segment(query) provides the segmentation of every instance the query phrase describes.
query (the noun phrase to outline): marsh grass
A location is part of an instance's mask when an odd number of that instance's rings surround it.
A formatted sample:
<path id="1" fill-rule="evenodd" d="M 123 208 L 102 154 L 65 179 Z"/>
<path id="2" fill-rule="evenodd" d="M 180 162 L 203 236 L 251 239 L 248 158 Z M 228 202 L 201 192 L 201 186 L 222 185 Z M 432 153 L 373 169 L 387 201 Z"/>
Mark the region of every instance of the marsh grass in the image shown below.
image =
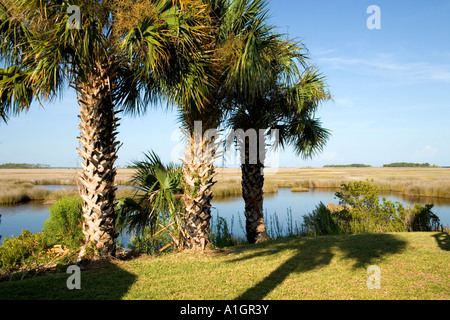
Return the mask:
<path id="1" fill-rule="evenodd" d="M 294 192 L 315 189 L 321 189 L 338 190 L 342 184 L 357 180 L 373 179 L 376 186 L 384 193 L 395 193 L 405 197 L 428 197 L 450 199 L 450 169 L 440 168 L 280 168 L 276 174 L 269 174 L 265 175 L 264 193 L 277 193 L 279 188 L 291 188 Z M 39 190 L 33 190 L 32 186 L 47 185 L 75 185 L 78 169 L 0 169 L 0 204 L 12 204 L 35 200 L 45 200 L 47 196 L 57 197 L 56 193 Z M 241 196 L 241 176 L 240 169 L 218 168 L 217 182 L 213 187 L 214 198 Z M 134 169 L 119 169 L 116 178 L 116 184 L 124 186 L 134 173 Z"/>
<path id="2" fill-rule="evenodd" d="M 15 182 L 10 183 L 0 182 L 0 204 L 7 205 L 17 204 L 31 201 L 36 200 L 45 200 L 51 191 L 40 188 L 35 188 L 33 184 L 29 183 Z"/>
<path id="3" fill-rule="evenodd" d="M 13 205 L 25 203 L 33 201 L 40 201 L 46 204 L 51 204 L 63 198 L 78 195 L 78 186 L 71 184 L 65 184 L 68 185 L 73 185 L 73 188 L 67 188 L 51 190 L 47 189 L 41 186 L 48 185 L 66 185 L 57 180 L 39 180 L 39 184 L 34 181 L 29 182 L 20 180 L 0 180 L 0 205 Z M 130 188 L 125 187 L 117 190 L 116 195 L 118 199 L 131 196 L 135 192 Z"/>
<path id="4" fill-rule="evenodd" d="M 237 179 L 221 179 L 219 183 L 217 183 L 213 186 L 212 191 L 215 197 L 219 198 L 223 198 L 242 195 L 241 194 L 241 185 L 240 180 L 236 178 Z"/>
<path id="5" fill-rule="evenodd" d="M 37 186 L 48 185 L 76 185 L 76 180 L 70 179 L 41 179 L 37 180 L 32 180 L 32 184 Z"/>
<path id="6" fill-rule="evenodd" d="M 266 223 L 267 231 L 271 239 L 289 238 L 294 237 L 303 236 L 307 233 L 302 228 L 301 220 L 294 220 L 291 208 L 286 208 L 286 215 L 281 215 L 276 212 L 270 214 L 266 211 L 264 217 Z"/>
<path id="7" fill-rule="evenodd" d="M 230 247 L 239 245 L 248 244 L 247 240 L 241 237 L 236 236 L 233 232 L 234 222 L 235 222 L 234 215 L 232 215 L 230 221 L 222 217 L 217 213 L 217 215 L 211 219 L 211 230 L 210 239 L 212 247 L 213 248 L 221 249 L 226 247 Z M 245 229 L 243 228 L 242 221 L 238 215 L 240 226 L 245 235 Z"/>
<path id="8" fill-rule="evenodd" d="M 296 168 L 292 169 L 286 168 L 281 168 L 277 174 L 265 176 L 264 193 L 274 193 L 278 192 L 278 188 L 291 188 L 291 192 L 303 192 L 307 190 L 320 189 L 337 190 L 344 184 L 358 180 L 369 180 L 373 179 L 374 183 L 382 193 L 394 193 L 406 197 L 429 197 L 446 199 L 450 199 L 450 169 L 438 168 L 336 168 L 333 169 L 327 168 Z M 237 169 L 222 169 L 222 173 L 218 175 L 218 182 L 213 189 L 215 197 L 234 196 L 241 196 L 240 174 Z"/>

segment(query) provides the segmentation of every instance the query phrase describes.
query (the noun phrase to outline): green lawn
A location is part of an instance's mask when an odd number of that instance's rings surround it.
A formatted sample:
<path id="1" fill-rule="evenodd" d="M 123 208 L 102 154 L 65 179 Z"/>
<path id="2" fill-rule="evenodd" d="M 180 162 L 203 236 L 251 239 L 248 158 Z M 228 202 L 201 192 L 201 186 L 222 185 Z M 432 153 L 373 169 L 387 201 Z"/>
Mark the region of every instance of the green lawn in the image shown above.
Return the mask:
<path id="1" fill-rule="evenodd" d="M 312 237 L 279 240 L 259 245 L 234 247 L 201 255 L 184 254 L 171 254 L 157 258 L 143 257 L 128 261 L 115 261 L 97 269 L 81 272 L 81 290 L 67 290 L 66 283 L 69 275 L 64 273 L 39 276 L 18 281 L 0 283 L 0 300 L 9 299 L 140 299 L 163 300 L 231 300 L 236 299 L 255 300 L 268 299 L 272 300 L 347 299 L 399 299 L 403 300 L 418 299 L 450 299 L 450 236 L 445 233 L 391 233 L 379 234 Z M 368 290 L 366 282 L 369 276 L 366 271 L 370 265 L 377 265 L 381 271 L 381 289 Z"/>

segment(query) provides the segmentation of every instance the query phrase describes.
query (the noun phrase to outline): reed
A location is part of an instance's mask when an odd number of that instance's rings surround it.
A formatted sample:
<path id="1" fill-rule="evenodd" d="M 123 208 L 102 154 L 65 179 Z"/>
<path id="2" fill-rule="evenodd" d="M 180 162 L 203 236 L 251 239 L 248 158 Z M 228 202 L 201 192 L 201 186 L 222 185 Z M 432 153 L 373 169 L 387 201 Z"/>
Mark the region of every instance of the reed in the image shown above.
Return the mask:
<path id="1" fill-rule="evenodd" d="M 49 190 L 48 189 L 49 192 L 45 198 L 41 200 L 43 200 L 45 204 L 47 204 L 51 205 L 60 200 L 64 198 L 72 197 L 80 195 L 79 194 L 78 189 L 76 187 L 69 189 Z"/>
<path id="2" fill-rule="evenodd" d="M 27 183 L 20 183 L 16 182 L 12 183 L 6 183 L 2 182 L 4 183 L 0 183 L 0 204 L 6 205 L 10 205 L 22 203 L 34 200 L 43 200 L 49 195 L 50 191 L 40 188 L 34 188 L 33 184 Z"/>
<path id="3" fill-rule="evenodd" d="M 242 191 L 241 190 L 241 184 L 239 179 L 223 179 L 214 185 L 212 189 L 214 196 L 214 197 L 223 198 L 227 197 L 240 196 Z"/>
<path id="4" fill-rule="evenodd" d="M 75 196 L 79 194 L 78 188 L 75 184 L 73 188 L 56 189 L 57 190 L 49 190 L 38 186 L 43 185 L 53 185 L 45 183 L 36 185 L 31 182 L 25 182 L 18 180 L 9 180 L 5 181 L 0 181 L 0 205 L 15 205 L 35 201 L 40 201 L 46 204 L 52 204 L 61 199 L 67 197 Z M 122 188 L 117 191 L 116 196 L 119 199 L 131 196 L 135 192 L 130 188 Z M 55 183 L 55 185 L 64 185 Z"/>
<path id="5" fill-rule="evenodd" d="M 76 179 L 64 179 L 66 178 L 60 179 L 53 179 L 49 178 L 51 179 L 44 179 L 32 180 L 32 184 L 35 185 L 39 186 L 42 185 L 76 185 Z"/>

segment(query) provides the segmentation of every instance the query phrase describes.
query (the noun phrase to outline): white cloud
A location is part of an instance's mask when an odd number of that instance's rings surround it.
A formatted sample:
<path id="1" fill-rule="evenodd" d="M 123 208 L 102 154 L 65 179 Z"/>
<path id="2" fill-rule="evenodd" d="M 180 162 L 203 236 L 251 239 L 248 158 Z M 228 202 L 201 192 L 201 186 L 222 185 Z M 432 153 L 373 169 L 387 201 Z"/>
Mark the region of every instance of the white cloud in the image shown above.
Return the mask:
<path id="1" fill-rule="evenodd" d="M 355 104 L 353 100 L 349 98 L 335 98 L 334 101 L 336 105 L 336 106 L 347 107 L 353 107 Z"/>
<path id="2" fill-rule="evenodd" d="M 429 145 L 428 145 L 415 152 L 414 153 L 412 157 L 414 161 L 425 162 L 432 162 L 435 158 L 438 153 L 438 149 Z"/>
<path id="3" fill-rule="evenodd" d="M 432 147 L 428 145 L 429 146 L 425 146 L 422 150 L 422 151 L 427 152 L 433 152 L 437 151 L 437 149 Z"/>
<path id="4" fill-rule="evenodd" d="M 380 54 L 370 58 L 329 57 L 324 57 L 316 59 L 323 64 L 334 69 L 346 70 L 354 73 L 363 74 L 370 76 L 378 76 L 394 80 L 399 83 L 420 83 L 426 81 L 450 82 L 450 66 L 446 64 L 432 63 L 426 61 L 408 62 L 401 61 L 400 57 L 395 59 L 392 55 Z"/>
<path id="5" fill-rule="evenodd" d="M 320 155 L 320 160 L 325 161 L 335 161 L 339 159 L 339 154 L 336 152 L 325 152 Z"/>

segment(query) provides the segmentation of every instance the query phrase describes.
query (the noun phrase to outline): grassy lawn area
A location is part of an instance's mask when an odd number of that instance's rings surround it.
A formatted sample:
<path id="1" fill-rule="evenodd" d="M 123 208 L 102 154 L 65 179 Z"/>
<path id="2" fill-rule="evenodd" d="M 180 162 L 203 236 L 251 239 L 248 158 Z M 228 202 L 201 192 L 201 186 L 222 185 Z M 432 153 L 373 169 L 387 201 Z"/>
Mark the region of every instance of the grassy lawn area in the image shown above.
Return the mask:
<path id="1" fill-rule="evenodd" d="M 81 290 L 70 290 L 65 286 L 69 275 L 64 273 L 44 275 L 17 281 L 0 283 L 0 300 L 11 299 L 79 299 L 172 300 L 232 300 L 236 299 L 253 300 L 313 300 L 317 299 L 366 300 L 390 299 L 399 300 L 445 300 L 450 298 L 450 236 L 445 233 L 391 233 L 316 237 L 305 237 L 279 240 L 252 246 L 238 246 L 196 255 L 186 253 L 170 254 L 156 258 L 145 256 L 127 261 L 115 261 L 93 270 L 81 271 Z M 369 290 L 366 283 L 368 278 L 367 269 L 370 265 L 377 265 L 381 271 L 381 288 Z"/>

